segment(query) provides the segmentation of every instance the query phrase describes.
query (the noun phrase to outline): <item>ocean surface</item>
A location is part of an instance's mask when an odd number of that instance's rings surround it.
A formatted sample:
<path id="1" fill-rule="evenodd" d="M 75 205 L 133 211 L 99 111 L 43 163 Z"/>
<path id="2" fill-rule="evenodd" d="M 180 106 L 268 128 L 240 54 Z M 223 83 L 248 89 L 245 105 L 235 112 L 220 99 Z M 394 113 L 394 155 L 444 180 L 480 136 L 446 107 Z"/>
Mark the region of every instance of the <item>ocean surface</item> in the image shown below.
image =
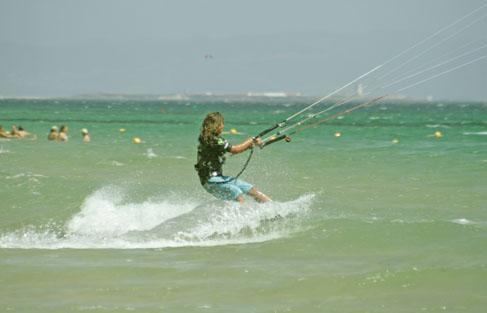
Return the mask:
<path id="1" fill-rule="evenodd" d="M 0 122 L 8 131 L 13 123 L 37 135 L 37 139 L 0 139 L 0 312 L 341 312 L 487 312 L 487 103 L 455 102 L 382 102 L 294 135 L 290 143 L 280 142 L 256 151 L 241 179 L 251 182 L 275 201 L 259 205 L 249 198 L 243 205 L 215 200 L 201 186 L 193 168 L 200 124 L 207 112 L 220 111 L 225 114 L 225 131 L 235 128 L 239 133 L 223 135 L 233 144 L 245 139 L 311 103 L 290 99 L 245 101 L 233 100 L 141 101 L 0 99 Z M 69 125 L 69 142 L 47 142 L 50 126 Z M 228 156 L 224 174 L 238 174 L 249 154 Z M 81 142 L 81 128 L 88 128 L 92 142 Z M 132 137 L 140 137 L 141 144 L 132 143 Z"/>

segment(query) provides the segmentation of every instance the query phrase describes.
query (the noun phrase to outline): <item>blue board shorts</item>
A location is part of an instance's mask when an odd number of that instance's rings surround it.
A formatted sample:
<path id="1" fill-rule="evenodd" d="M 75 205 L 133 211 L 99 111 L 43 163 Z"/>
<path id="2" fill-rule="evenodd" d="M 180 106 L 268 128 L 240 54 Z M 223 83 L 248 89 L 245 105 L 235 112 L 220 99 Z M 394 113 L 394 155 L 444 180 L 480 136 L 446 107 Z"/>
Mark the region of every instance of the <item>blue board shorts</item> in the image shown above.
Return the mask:
<path id="1" fill-rule="evenodd" d="M 244 181 L 239 179 L 235 179 L 230 176 L 215 176 L 209 178 L 207 182 L 203 185 L 204 189 L 217 198 L 224 200 L 236 200 L 237 197 L 244 193 L 248 193 L 254 186 Z"/>

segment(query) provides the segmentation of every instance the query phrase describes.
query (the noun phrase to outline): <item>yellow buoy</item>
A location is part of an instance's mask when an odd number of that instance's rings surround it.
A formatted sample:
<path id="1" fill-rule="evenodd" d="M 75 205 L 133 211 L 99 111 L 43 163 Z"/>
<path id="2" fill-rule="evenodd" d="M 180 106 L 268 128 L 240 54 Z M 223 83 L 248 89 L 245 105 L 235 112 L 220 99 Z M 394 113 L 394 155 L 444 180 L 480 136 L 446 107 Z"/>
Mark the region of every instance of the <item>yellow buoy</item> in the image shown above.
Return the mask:
<path id="1" fill-rule="evenodd" d="M 235 128 L 231 128 L 230 130 L 230 134 L 237 134 L 238 133 L 236 129 Z"/>
<path id="2" fill-rule="evenodd" d="M 119 129 L 120 133 L 123 133 L 127 130 L 125 128 L 121 128 Z"/>
<path id="3" fill-rule="evenodd" d="M 397 139 L 393 139 L 392 142 L 394 144 L 398 144 L 399 142 L 399 140 Z"/>
<path id="4" fill-rule="evenodd" d="M 443 135 L 441 131 L 437 131 L 434 133 L 434 137 L 438 138 L 438 139 L 443 137 Z"/>
<path id="5" fill-rule="evenodd" d="M 340 133 L 342 132 L 335 132 L 334 136 L 338 138 L 339 136 L 340 138 L 342 134 Z"/>
<path id="6" fill-rule="evenodd" d="M 133 143 L 136 144 L 140 144 L 141 143 L 141 139 L 138 137 L 133 137 L 132 140 Z"/>

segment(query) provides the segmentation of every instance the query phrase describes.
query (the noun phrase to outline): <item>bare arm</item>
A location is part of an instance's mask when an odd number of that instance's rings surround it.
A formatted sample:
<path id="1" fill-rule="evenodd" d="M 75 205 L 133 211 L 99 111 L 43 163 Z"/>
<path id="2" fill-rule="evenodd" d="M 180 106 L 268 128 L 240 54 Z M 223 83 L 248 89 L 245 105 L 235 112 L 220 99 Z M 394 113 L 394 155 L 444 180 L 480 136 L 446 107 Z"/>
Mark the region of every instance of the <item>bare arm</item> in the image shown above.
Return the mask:
<path id="1" fill-rule="evenodd" d="M 261 146 L 262 142 L 260 138 L 249 138 L 239 144 L 235 145 L 234 144 L 231 148 L 230 153 L 235 154 L 237 154 L 245 151 L 251 147 L 252 147 L 254 143 Z"/>
<path id="2" fill-rule="evenodd" d="M 241 143 L 236 145 L 233 145 L 231 148 L 230 153 L 235 154 L 237 154 L 245 151 L 250 148 L 253 144 L 253 139 L 251 138 L 249 138 L 247 139 Z"/>

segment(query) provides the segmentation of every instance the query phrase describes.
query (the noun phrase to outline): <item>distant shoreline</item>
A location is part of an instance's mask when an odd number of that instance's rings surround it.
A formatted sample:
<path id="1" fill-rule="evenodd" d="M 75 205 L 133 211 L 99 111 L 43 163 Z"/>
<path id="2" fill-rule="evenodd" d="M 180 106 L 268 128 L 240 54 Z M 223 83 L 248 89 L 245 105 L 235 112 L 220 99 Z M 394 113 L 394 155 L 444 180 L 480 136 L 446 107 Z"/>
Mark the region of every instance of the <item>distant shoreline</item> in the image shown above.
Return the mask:
<path id="1" fill-rule="evenodd" d="M 285 101 L 300 102 L 305 102 L 314 101 L 322 96 L 305 95 L 298 92 L 250 92 L 246 93 L 186 93 L 164 94 L 135 94 L 113 93 L 106 93 L 86 94 L 71 96 L 0 96 L 0 100 L 82 100 L 107 101 L 157 101 L 180 102 L 186 101 L 207 102 L 259 102 L 266 101 L 274 103 Z M 485 101 L 465 99 L 461 100 L 422 98 L 414 98 L 401 95 L 392 95 L 387 98 L 387 102 L 430 102 L 434 103 L 441 102 L 455 103 L 460 102 L 485 103 Z M 338 95 L 333 97 L 330 97 L 328 101 L 338 101 L 351 95 Z M 374 97 L 368 96 L 357 97 L 354 102 L 371 99 Z"/>

